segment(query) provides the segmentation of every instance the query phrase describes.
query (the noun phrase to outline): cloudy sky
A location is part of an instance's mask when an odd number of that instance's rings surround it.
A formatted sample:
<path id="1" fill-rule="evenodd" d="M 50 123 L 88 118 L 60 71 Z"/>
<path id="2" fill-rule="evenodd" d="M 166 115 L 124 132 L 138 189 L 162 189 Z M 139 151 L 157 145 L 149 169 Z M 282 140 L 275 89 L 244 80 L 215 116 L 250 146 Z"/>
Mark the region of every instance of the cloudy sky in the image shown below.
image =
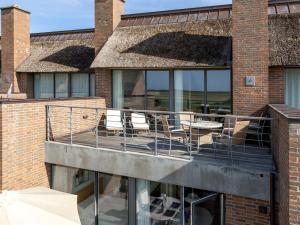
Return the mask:
<path id="1" fill-rule="evenodd" d="M 31 32 L 39 32 L 86 28 L 94 27 L 93 14 L 94 10 L 93 8 L 94 0 L 1 0 L 0 5 L 1 7 L 13 4 L 18 4 L 23 8 L 31 12 Z M 192 7 L 226 4 L 231 3 L 231 0 L 126 0 L 126 13 L 133 13 L 154 11 L 172 9 L 176 9 Z"/>

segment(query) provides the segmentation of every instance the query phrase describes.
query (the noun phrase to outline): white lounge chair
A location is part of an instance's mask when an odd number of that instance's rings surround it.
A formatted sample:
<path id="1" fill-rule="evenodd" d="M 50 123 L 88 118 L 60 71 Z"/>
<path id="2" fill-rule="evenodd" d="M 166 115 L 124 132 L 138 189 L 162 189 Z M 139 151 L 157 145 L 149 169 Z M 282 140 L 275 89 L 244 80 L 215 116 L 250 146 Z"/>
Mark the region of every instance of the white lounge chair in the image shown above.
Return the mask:
<path id="1" fill-rule="evenodd" d="M 150 126 L 146 119 L 145 114 L 143 113 L 132 113 L 131 116 L 131 123 L 133 131 L 132 134 L 133 135 L 135 131 L 144 131 L 150 133 Z"/>
<path id="2" fill-rule="evenodd" d="M 105 126 L 107 131 L 111 131 L 118 132 L 123 131 L 123 121 L 121 115 L 121 111 L 119 110 L 107 110 L 106 117 Z"/>

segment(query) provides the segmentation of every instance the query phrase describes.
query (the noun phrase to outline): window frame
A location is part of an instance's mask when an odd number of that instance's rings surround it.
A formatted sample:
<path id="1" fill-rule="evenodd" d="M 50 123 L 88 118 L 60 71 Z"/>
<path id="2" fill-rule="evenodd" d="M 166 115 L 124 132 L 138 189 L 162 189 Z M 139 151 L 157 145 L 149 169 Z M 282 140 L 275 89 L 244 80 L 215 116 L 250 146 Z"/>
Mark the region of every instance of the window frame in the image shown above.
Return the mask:
<path id="1" fill-rule="evenodd" d="M 54 73 L 33 73 L 33 98 L 36 99 L 57 99 L 76 98 L 80 98 L 78 97 L 73 97 L 72 94 L 72 74 L 76 74 L 74 73 L 68 73 L 60 72 L 56 72 Z M 35 87 L 36 84 L 34 76 L 35 77 L 37 75 L 42 76 L 45 74 L 52 74 L 53 76 L 53 98 L 36 98 Z M 67 97 L 57 98 L 56 93 L 56 75 L 58 74 L 66 74 L 68 78 L 68 95 Z M 96 97 L 96 78 L 95 73 L 90 73 L 84 73 L 84 74 L 88 75 L 88 92 L 89 92 L 87 97 L 94 97 L 94 95 L 92 96 L 91 84 L 92 76 L 95 76 L 94 92 Z M 79 73 L 81 72 L 77 72 L 75 73 Z M 82 98 L 84 98 L 83 96 Z"/>
<path id="2" fill-rule="evenodd" d="M 162 68 L 150 69 L 135 69 L 138 70 L 144 71 L 145 77 L 145 94 L 144 109 L 146 109 L 147 105 L 147 96 L 148 96 L 146 83 L 147 79 L 147 72 L 150 71 L 168 71 L 169 75 L 169 110 L 167 111 L 175 111 L 175 71 L 178 70 L 186 71 L 189 70 L 195 70 L 204 71 L 204 95 L 205 105 L 209 104 L 208 103 L 207 90 L 207 81 L 208 71 L 229 71 L 230 75 L 230 102 L 231 100 L 230 108 L 231 114 L 233 111 L 233 77 L 232 68 L 230 67 L 225 67 L 221 68 L 174 68 L 166 69 Z M 111 102 L 113 106 L 113 82 L 111 82 Z M 123 70 L 125 69 L 120 69 L 114 68 L 112 69 L 111 70 L 111 79 L 113 79 L 113 71 L 116 70 Z"/>

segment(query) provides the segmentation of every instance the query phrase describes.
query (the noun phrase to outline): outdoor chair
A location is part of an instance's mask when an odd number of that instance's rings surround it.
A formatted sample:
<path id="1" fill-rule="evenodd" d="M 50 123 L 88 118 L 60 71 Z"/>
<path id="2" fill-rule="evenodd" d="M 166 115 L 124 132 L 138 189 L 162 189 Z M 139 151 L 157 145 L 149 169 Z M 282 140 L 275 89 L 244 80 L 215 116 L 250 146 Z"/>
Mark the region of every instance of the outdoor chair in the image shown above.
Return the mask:
<path id="1" fill-rule="evenodd" d="M 132 128 L 132 136 L 134 135 L 135 131 L 144 131 L 150 134 L 150 126 L 148 121 L 147 121 L 144 113 L 132 113 L 131 115 L 131 119 L 130 123 Z"/>
<path id="2" fill-rule="evenodd" d="M 162 125 L 163 129 L 164 136 L 168 138 L 169 140 L 169 152 L 171 151 L 172 147 L 172 140 L 178 140 L 180 143 L 181 141 L 185 144 L 187 137 L 186 133 L 184 129 L 177 129 L 171 130 L 171 128 L 168 121 L 167 117 L 162 115 L 161 118 Z M 187 148 L 188 150 L 188 145 Z"/>
<path id="3" fill-rule="evenodd" d="M 123 127 L 123 120 L 121 116 L 121 111 L 119 110 L 107 110 L 105 124 L 106 129 L 109 133 L 109 131 L 113 131 L 114 134 L 121 132 L 124 128 Z"/>
<path id="4" fill-rule="evenodd" d="M 266 125 L 266 120 L 261 118 L 265 115 L 264 114 L 263 112 L 260 116 L 260 119 L 255 123 L 250 123 L 249 127 L 248 134 L 253 135 L 255 135 L 257 138 L 257 140 L 259 147 L 263 147 L 263 140 L 264 132 Z"/>
<path id="5" fill-rule="evenodd" d="M 233 132 L 237 121 L 237 118 L 236 117 L 232 117 L 226 116 L 224 122 L 224 126 L 222 131 L 222 135 L 232 135 Z"/>
<path id="6" fill-rule="evenodd" d="M 237 121 L 235 124 L 232 135 L 231 134 L 229 135 L 223 133 L 219 134 L 213 133 L 213 144 L 215 149 L 217 146 L 217 144 L 222 144 L 228 146 L 231 150 L 233 145 L 245 145 L 245 140 L 247 135 L 250 122 L 251 121 Z"/>
<path id="7" fill-rule="evenodd" d="M 180 122 L 186 121 L 188 122 L 192 121 L 190 122 L 194 122 L 195 118 L 194 117 L 193 112 L 180 112 L 179 114 L 179 118 Z M 187 132 L 189 132 L 190 128 L 190 127 L 185 125 L 181 125 L 182 129 L 183 129 Z"/>

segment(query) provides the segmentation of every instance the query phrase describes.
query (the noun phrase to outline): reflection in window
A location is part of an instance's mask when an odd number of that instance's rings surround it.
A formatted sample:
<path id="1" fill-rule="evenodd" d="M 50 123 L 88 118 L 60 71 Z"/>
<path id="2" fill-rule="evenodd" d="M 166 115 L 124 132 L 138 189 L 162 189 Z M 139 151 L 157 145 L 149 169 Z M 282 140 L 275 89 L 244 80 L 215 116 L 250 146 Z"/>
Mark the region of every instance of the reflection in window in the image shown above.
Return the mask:
<path id="1" fill-rule="evenodd" d="M 147 109 L 151 110 L 164 111 L 168 111 L 169 109 L 169 72 L 167 71 L 147 71 L 146 73 L 147 81 L 146 79 L 147 93 Z"/>
<path id="2" fill-rule="evenodd" d="M 204 112 L 204 102 L 205 104 L 204 96 L 205 98 L 204 91 L 204 71 L 198 70 L 176 70 L 174 78 L 175 86 L 175 111 L 178 112 L 186 111 L 195 112 L 199 113 Z"/>
<path id="3" fill-rule="evenodd" d="M 184 204 L 185 212 L 184 217 L 185 223 L 183 223 L 187 225 L 194 224 L 201 224 L 218 225 L 222 224 L 221 221 L 221 216 L 222 212 L 220 195 L 219 194 L 192 188 L 188 188 L 184 187 Z"/>
<path id="4" fill-rule="evenodd" d="M 106 225 L 128 225 L 128 179 L 120 176 L 114 175 L 102 174 L 102 172 L 99 176 L 99 198 L 98 202 L 99 206 L 99 214 L 98 218 L 99 224 Z"/>
<path id="5" fill-rule="evenodd" d="M 167 224 L 180 225 L 181 212 L 180 195 L 180 187 L 175 185 L 166 184 L 154 182 L 143 180 L 137 180 L 136 185 L 136 189 L 137 225 Z"/>
<path id="6" fill-rule="evenodd" d="M 80 218 L 82 225 L 95 225 L 95 206 L 94 202 L 95 194 L 94 190 L 95 184 L 95 172 L 84 170 L 72 168 L 63 167 L 59 166 L 52 166 L 52 188 L 55 190 L 62 191 L 68 193 L 76 194 L 78 201 L 78 210 Z"/>
<path id="7" fill-rule="evenodd" d="M 229 114 L 231 111 L 231 77 L 230 70 L 208 70 L 207 73 L 207 102 L 209 109 L 208 111 L 211 113 L 224 114 Z"/>
<path id="8" fill-rule="evenodd" d="M 140 109 L 144 109 L 145 87 L 145 75 L 144 71 L 134 70 L 113 70 L 113 107 L 116 108 Z"/>

